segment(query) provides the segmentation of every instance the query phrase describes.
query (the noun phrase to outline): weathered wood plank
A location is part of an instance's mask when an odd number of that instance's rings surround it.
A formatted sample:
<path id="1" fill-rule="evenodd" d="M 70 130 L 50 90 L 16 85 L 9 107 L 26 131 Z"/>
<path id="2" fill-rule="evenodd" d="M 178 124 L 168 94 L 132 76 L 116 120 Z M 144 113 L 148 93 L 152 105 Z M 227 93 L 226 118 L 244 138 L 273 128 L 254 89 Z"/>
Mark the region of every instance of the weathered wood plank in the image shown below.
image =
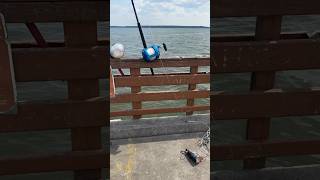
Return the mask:
<path id="1" fill-rule="evenodd" d="M 320 14 L 320 2 L 317 0 L 307 0 L 303 1 L 299 0 L 289 0 L 291 1 L 283 0 L 258 0 L 254 1 L 250 0 L 216 0 L 211 2 L 211 18 L 226 17 L 240 17 L 259 16 L 282 15 L 291 15 L 314 14 Z"/>
<path id="2" fill-rule="evenodd" d="M 174 58 L 170 59 L 161 59 L 155 62 L 147 63 L 141 59 L 126 59 L 120 60 L 114 59 L 110 59 L 110 63 L 113 69 L 114 68 L 152 68 L 171 67 L 182 67 L 201 66 L 210 66 L 210 58 Z"/>
<path id="3" fill-rule="evenodd" d="M 64 22 L 64 35 L 66 47 L 82 48 L 86 48 L 91 47 L 96 45 L 97 41 L 97 24 L 96 20 L 91 22 Z M 101 132 L 101 127 L 84 127 L 82 128 L 75 128 L 71 129 L 72 151 L 87 150 L 102 149 Z M 81 100 L 93 97 L 99 96 L 99 81 L 97 77 L 96 79 L 82 80 L 68 80 L 68 91 L 69 99 L 76 100 Z M 96 180 L 101 179 L 101 167 L 97 167 L 95 168 L 89 168 L 85 170 L 81 171 L 74 171 L 74 179 L 77 180 L 89 179 Z M 100 59 L 101 63 L 106 63 L 105 71 L 107 71 L 108 67 L 106 59 Z M 107 108 L 101 111 L 107 116 L 108 110 Z M 88 108 L 86 111 L 90 113 L 93 112 L 93 108 Z M 99 161 L 106 163 L 107 158 L 103 158 Z M 86 36 L 82 35 L 86 34 Z"/>
<path id="4" fill-rule="evenodd" d="M 76 101 L 54 102 L 43 102 L 21 103 L 18 104 L 19 113 L 16 115 L 0 115 L 0 133 L 3 132 L 32 131 L 37 130 L 68 129 L 78 127 L 89 127 L 106 126 L 107 122 L 107 119 L 104 111 L 107 107 L 105 99 L 101 101 Z"/>
<path id="5" fill-rule="evenodd" d="M 14 107 L 16 103 L 16 90 L 14 72 L 10 46 L 8 41 L 7 40 L 7 36 L 4 18 L 3 17 L 1 13 L 0 14 L 0 114 L 2 113 L 6 113 L 12 110 Z"/>
<path id="6" fill-rule="evenodd" d="M 94 46 L 90 47 L 83 47 L 79 48 L 69 47 L 48 48 L 44 49 L 40 48 L 13 48 L 13 58 L 16 77 L 17 81 L 21 82 L 28 81 L 60 80 L 84 79 L 103 78 L 108 77 L 105 70 L 108 66 L 108 62 L 107 59 L 109 51 L 107 51 L 108 46 Z M 178 66 L 189 66 L 197 63 L 197 60 L 192 60 L 189 64 L 189 59 L 179 62 L 187 65 L 180 64 L 177 62 L 173 62 Z M 163 60 L 164 66 L 157 66 L 160 67 L 166 67 L 166 61 L 169 61 L 168 67 L 174 60 L 169 60 Z M 204 65 L 200 59 L 200 65 L 209 66 L 209 59 L 206 59 Z M 129 63 L 124 66 L 127 67 L 136 67 L 136 63 Z M 155 63 L 156 66 L 161 64 Z M 140 64 L 148 64 L 143 62 Z M 120 61 L 124 63 L 124 60 Z"/>
<path id="7" fill-rule="evenodd" d="M 255 92 L 244 94 L 230 94 L 219 92 L 214 93 L 211 97 L 214 102 L 214 110 L 215 110 L 213 115 L 215 120 L 220 120 L 243 119 L 261 117 L 276 117 L 293 116 L 316 115 L 320 115 L 320 90 L 315 88 L 311 90 L 289 91 L 274 90 L 263 92 Z"/>
<path id="8" fill-rule="evenodd" d="M 140 74 L 140 68 L 131 68 L 130 71 L 131 76 L 134 77 L 138 77 Z M 132 109 L 142 109 L 142 102 L 140 101 L 132 101 Z M 141 90 L 141 86 L 137 86 L 135 85 L 131 87 L 131 93 L 139 93 Z M 139 115 L 135 115 L 134 114 L 133 119 L 139 119 L 143 116 Z"/>
<path id="9" fill-rule="evenodd" d="M 209 83 L 210 79 L 209 74 L 194 74 L 192 75 L 165 75 L 167 76 L 159 75 L 147 76 L 129 77 L 115 77 L 115 82 L 117 87 L 121 87 L 140 86 L 156 86 L 174 84 L 178 85 L 183 84 L 192 84 Z"/>
<path id="10" fill-rule="evenodd" d="M 0 2 L 0 12 L 4 14 L 5 18 L 8 23 L 14 23 L 37 22 L 53 22 L 76 21 L 80 22 L 87 21 L 109 21 L 109 0 L 100 0 L 98 1 L 44 1 L 32 2 L 14 1 Z"/>
<path id="11" fill-rule="evenodd" d="M 320 69 L 320 63 L 318 60 L 318 53 L 320 50 L 320 41 L 315 39 L 288 40 L 272 41 L 248 42 L 221 42 L 213 43 L 214 52 L 213 57 L 215 63 L 213 69 L 215 73 L 229 73 L 246 72 L 269 71 L 294 70 L 311 69 Z"/>
<path id="12" fill-rule="evenodd" d="M 193 74 L 197 74 L 198 72 L 198 66 L 192 66 L 194 67 L 190 67 L 190 73 Z M 187 101 L 187 106 L 194 106 L 194 97 L 190 98 L 188 98 Z M 188 90 L 191 91 L 196 89 L 197 88 L 197 84 L 189 84 L 188 86 Z M 191 115 L 194 113 L 192 112 L 187 112 L 186 115 Z"/>
<path id="13" fill-rule="evenodd" d="M 258 16 L 256 22 L 255 41 L 261 41 L 265 40 L 269 41 L 274 40 L 279 40 L 281 32 L 282 16 Z M 247 122 L 246 139 L 249 140 L 259 142 L 267 140 L 269 136 L 270 126 L 270 117 L 257 117 L 252 119 L 248 119 Z M 263 91 L 271 89 L 274 87 L 275 75 L 275 71 L 270 71 L 256 72 L 256 71 L 251 74 L 251 78 L 250 91 Z M 244 169 L 254 169 L 261 168 L 265 167 L 265 158 L 249 158 L 244 160 Z"/>
<path id="14" fill-rule="evenodd" d="M 105 150 L 94 150 L 92 151 L 83 151 L 71 152 L 55 153 L 44 155 L 38 155 L 18 157 L 7 158 L 0 158 L 0 175 L 11 175 L 31 173 L 48 172 L 60 171 L 75 170 L 79 170 L 90 169 L 95 168 L 108 167 L 109 163 L 100 159 L 106 159 L 108 158 L 107 154 Z"/>
<path id="15" fill-rule="evenodd" d="M 194 106 L 189 106 L 173 108 L 152 109 L 146 109 L 132 110 L 122 111 L 112 112 L 110 113 L 111 117 L 124 116 L 143 115 L 154 114 L 171 113 L 186 112 L 201 111 L 205 111 L 210 109 L 210 106 L 204 105 L 198 105 Z"/>
<path id="16" fill-rule="evenodd" d="M 193 91 L 189 91 L 165 92 L 146 93 L 142 93 L 134 94 L 136 93 L 130 94 L 121 94 L 116 96 L 115 98 L 111 99 L 111 103 L 123 103 L 135 101 L 152 101 L 171 100 L 189 99 L 192 98 L 209 98 L 209 91 L 199 90 L 195 90 Z"/>
<path id="17" fill-rule="evenodd" d="M 158 76 L 165 77 L 169 75 L 189 75 L 192 73 L 186 72 L 178 72 L 176 73 L 167 73 L 155 74 Z M 129 75 L 114 75 L 114 77 L 132 77 Z M 147 77 L 151 75 L 149 74 L 141 74 L 140 76 L 143 77 Z M 204 75 L 208 73 L 205 72 L 200 72 L 196 74 L 202 74 Z"/>
<path id="18" fill-rule="evenodd" d="M 12 41 L 11 44 L 11 46 L 13 49 L 18 48 L 30 48 L 41 47 L 41 46 L 35 43 L 31 42 L 16 41 Z M 65 43 L 60 41 L 47 41 L 47 47 L 65 47 Z M 110 41 L 105 39 L 101 39 L 97 41 L 97 45 L 100 46 L 105 46 L 109 45 Z M 106 51 L 106 53 L 109 53 L 109 51 Z"/>
<path id="19" fill-rule="evenodd" d="M 107 58 L 107 46 L 95 46 L 97 47 L 81 48 L 74 48 L 70 47 L 58 48 L 44 48 L 46 49 L 33 48 L 13 49 L 13 58 L 16 80 L 20 82 L 27 81 L 35 81 L 58 80 L 87 79 L 107 78 L 106 68 L 108 67 Z"/>
<path id="20" fill-rule="evenodd" d="M 215 154 L 210 161 L 234 160 L 241 160 L 247 158 L 256 158 L 271 157 L 282 156 L 299 155 L 316 154 L 320 154 L 320 140 L 309 140 L 305 141 L 274 141 L 270 142 L 248 143 L 239 144 L 225 145 L 215 145 L 211 148 L 211 152 Z"/>
<path id="21" fill-rule="evenodd" d="M 218 34 L 214 35 L 211 35 L 210 41 L 213 42 L 231 42 L 248 41 L 253 41 L 255 40 L 255 36 L 252 34 Z M 280 39 L 284 40 L 297 39 L 309 39 L 309 35 L 305 32 L 285 32 L 280 35 Z"/>

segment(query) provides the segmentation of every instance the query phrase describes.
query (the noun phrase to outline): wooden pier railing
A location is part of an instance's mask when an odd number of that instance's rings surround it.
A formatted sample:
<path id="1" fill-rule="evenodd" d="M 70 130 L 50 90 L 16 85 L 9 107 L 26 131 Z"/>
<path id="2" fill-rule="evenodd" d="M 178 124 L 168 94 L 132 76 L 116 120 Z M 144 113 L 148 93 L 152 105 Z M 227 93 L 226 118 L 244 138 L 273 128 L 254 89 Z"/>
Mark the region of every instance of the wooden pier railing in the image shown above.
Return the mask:
<path id="1" fill-rule="evenodd" d="M 203 66 L 210 66 L 210 58 L 186 58 L 184 59 L 162 59 L 156 62 L 151 63 L 147 63 L 142 60 L 137 59 L 133 60 L 132 59 L 122 60 L 111 60 L 111 67 L 117 69 L 130 69 L 130 74 L 122 76 L 122 75 L 115 76 L 115 81 L 116 87 L 131 87 L 131 93 L 127 94 L 118 94 L 115 98 L 111 99 L 111 103 L 132 103 L 132 109 L 128 110 L 115 111 L 111 112 L 111 117 L 124 116 L 132 116 L 136 119 L 141 117 L 143 115 L 169 113 L 177 113 L 186 112 L 189 116 L 195 111 L 205 111 L 210 109 L 210 105 L 195 105 L 194 100 L 198 98 L 209 98 L 209 90 L 197 90 L 196 85 L 199 84 L 209 84 L 210 80 L 210 76 L 209 73 L 201 72 L 198 71 L 198 67 Z M 182 99 L 187 99 L 187 105 L 179 107 L 157 108 L 149 109 L 151 108 L 142 108 L 142 102 L 146 101 L 181 100 Z M 191 71 L 188 73 L 160 74 L 151 75 L 145 74 L 141 74 L 141 68 L 157 68 L 180 67 L 188 67 Z M 166 85 L 188 85 L 188 90 L 172 92 L 141 92 L 141 86 L 164 86 Z"/>
<path id="2" fill-rule="evenodd" d="M 211 38 L 211 47 L 212 61 L 211 72 L 213 72 L 212 85 L 215 86 L 214 74 L 227 73 L 252 72 L 250 92 L 244 93 L 237 93 L 215 92 L 211 92 L 211 102 L 213 106 L 212 117 L 211 121 L 242 119 L 247 119 L 246 138 L 248 143 L 240 144 L 213 144 L 212 151 L 212 161 L 239 160 L 244 160 L 244 169 L 250 169 L 261 168 L 265 167 L 265 162 L 267 157 L 297 155 L 320 154 L 320 140 L 312 140 L 272 141 L 268 140 L 270 128 L 270 118 L 278 117 L 293 116 L 320 115 L 320 90 L 316 88 L 312 87 L 302 90 L 288 90 L 274 89 L 274 85 L 275 75 L 277 71 L 295 70 L 320 69 L 319 53 L 320 51 L 320 39 L 310 39 L 307 34 L 281 34 L 282 16 L 287 15 L 320 14 L 320 6 L 319 1 L 315 0 L 302 1 L 296 0 L 281 1 L 273 0 L 262 0 L 258 1 L 240 0 L 216 0 L 211 3 L 211 18 L 234 17 L 256 17 L 256 30 L 254 36 L 215 36 Z"/>
<path id="3" fill-rule="evenodd" d="M 17 110 L 15 114 L 0 114 L 0 133 L 36 131 L 60 129 L 70 129 L 71 135 L 72 147 L 69 152 L 48 152 L 42 155 L 36 154 L 19 157 L 6 157 L 0 156 L 0 175 L 10 175 L 59 171 L 74 171 L 74 179 L 101 179 L 102 169 L 108 168 L 109 158 L 102 142 L 101 128 L 109 125 L 107 116 L 109 106 L 106 99 L 97 101 L 91 99 L 99 95 L 99 79 L 107 78 L 108 64 L 106 53 L 110 45 L 104 41 L 97 41 L 97 21 L 108 21 L 109 8 L 109 1 L 62 1 L 35 1 L 24 0 L 20 1 L 0 1 L 0 11 L 4 16 L 6 23 L 25 23 L 32 33 L 37 43 L 27 42 L 16 43 L 11 45 L 12 51 L 7 51 L 2 45 L 0 52 L 12 53 L 13 70 L 15 74 L 15 82 L 48 81 L 59 80 L 68 82 L 68 99 L 57 102 L 37 102 L 33 101 L 25 102 L 17 102 Z M 51 23 L 62 22 L 64 27 L 64 42 L 46 42 L 34 24 L 39 22 Z M 3 58 L 2 53 L 0 61 L 10 62 L 10 58 Z M 1 42 L 4 37 L 0 36 Z"/>

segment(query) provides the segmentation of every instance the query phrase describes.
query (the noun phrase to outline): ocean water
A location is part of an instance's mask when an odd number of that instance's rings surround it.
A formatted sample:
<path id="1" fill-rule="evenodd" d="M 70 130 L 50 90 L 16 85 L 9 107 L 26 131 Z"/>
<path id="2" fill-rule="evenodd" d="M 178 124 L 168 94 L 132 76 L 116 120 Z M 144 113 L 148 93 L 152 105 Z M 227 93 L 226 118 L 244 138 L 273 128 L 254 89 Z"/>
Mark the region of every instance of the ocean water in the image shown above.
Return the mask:
<path id="1" fill-rule="evenodd" d="M 148 45 L 155 44 L 162 45 L 162 42 L 166 44 L 168 51 L 166 52 L 161 48 L 161 58 L 193 57 L 210 57 L 210 28 L 157 28 L 153 27 L 153 28 L 148 27 L 143 29 L 146 41 Z M 119 43 L 125 45 L 125 56 L 122 58 L 131 59 L 141 59 L 141 51 L 143 47 L 140 37 L 138 29 L 134 27 L 110 27 L 110 44 Z M 185 106 L 187 100 L 165 100 L 167 101 L 143 102 L 143 108 L 157 108 L 174 107 Z M 142 92 L 176 91 L 186 91 L 189 87 L 186 85 L 171 85 L 167 86 L 146 86 L 142 87 Z M 169 73 L 190 72 L 190 68 L 183 68 L 162 67 L 153 69 L 156 74 Z M 115 111 L 127 109 L 131 109 L 131 104 L 112 104 L 111 110 Z M 116 94 L 130 93 L 130 88 L 116 88 Z M 196 99 L 196 104 L 204 104 L 209 105 L 209 98 Z M 210 87 L 209 83 L 207 84 L 200 84 L 196 87 L 199 89 L 208 90 Z M 179 115 L 185 113 L 170 113 L 172 114 L 149 115 L 144 117 L 171 115 Z M 200 67 L 199 71 L 204 72 L 209 72 L 210 68 L 208 67 Z M 150 69 L 143 69 L 140 71 L 144 74 L 150 74 Z M 124 74 L 129 74 L 128 69 L 124 69 Z M 117 70 L 112 70 L 115 75 L 119 74 Z M 126 117 L 119 117 L 123 119 L 129 119 Z M 208 111 L 203 112 L 197 112 L 200 113 L 208 113 Z"/>
<path id="2" fill-rule="evenodd" d="M 210 57 L 210 28 L 153 28 L 147 27 L 142 29 L 143 30 L 147 45 L 157 44 L 162 46 L 162 43 L 166 43 L 168 50 L 167 52 L 161 51 L 161 58 L 188 57 Z M 125 54 L 124 58 L 141 58 L 141 51 L 143 47 L 140 37 L 138 29 L 134 27 L 110 27 L 110 44 L 118 43 L 122 43 L 125 47 Z"/>
<path id="3" fill-rule="evenodd" d="M 272 118 L 271 122 L 270 139 L 272 140 L 305 139 L 320 139 L 320 116 L 304 116 L 301 117 Z M 290 89 L 295 89 L 313 87 L 320 87 L 320 70 L 302 70 L 300 71 L 285 71 L 277 72 L 276 75 L 275 88 Z M 211 31 L 213 35 L 222 34 L 254 34 L 256 18 L 225 18 L 223 19 L 213 19 L 212 22 Z M 244 119 L 239 121 L 220 121 L 214 123 L 214 143 L 233 143 L 242 142 L 245 140 L 246 122 Z M 237 73 L 235 74 L 220 74 L 214 76 L 213 86 L 213 90 L 219 91 L 236 92 L 245 92 L 249 91 L 250 81 L 250 73 Z M 305 32 L 310 35 L 315 32 L 320 31 L 320 16 L 287 16 L 283 18 L 282 32 Z M 308 156 L 280 157 L 276 158 L 268 158 L 267 162 L 267 166 L 271 167 L 276 166 L 291 166 L 305 164 L 316 164 L 320 163 L 320 155 L 310 155 Z M 243 166 L 240 161 L 225 161 L 223 162 L 217 162 L 213 164 L 214 170 L 239 169 Z"/>

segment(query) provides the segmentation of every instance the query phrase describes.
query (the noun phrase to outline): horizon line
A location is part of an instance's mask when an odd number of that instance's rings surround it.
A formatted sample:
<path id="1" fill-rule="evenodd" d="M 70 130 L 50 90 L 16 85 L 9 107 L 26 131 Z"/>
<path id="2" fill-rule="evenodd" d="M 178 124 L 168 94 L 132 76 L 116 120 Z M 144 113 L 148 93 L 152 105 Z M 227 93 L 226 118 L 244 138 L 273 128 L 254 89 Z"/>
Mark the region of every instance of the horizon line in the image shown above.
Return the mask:
<path id="1" fill-rule="evenodd" d="M 210 28 L 210 26 L 196 25 L 140 25 L 143 27 L 197 27 Z M 110 27 L 138 27 L 135 25 L 110 25 Z"/>

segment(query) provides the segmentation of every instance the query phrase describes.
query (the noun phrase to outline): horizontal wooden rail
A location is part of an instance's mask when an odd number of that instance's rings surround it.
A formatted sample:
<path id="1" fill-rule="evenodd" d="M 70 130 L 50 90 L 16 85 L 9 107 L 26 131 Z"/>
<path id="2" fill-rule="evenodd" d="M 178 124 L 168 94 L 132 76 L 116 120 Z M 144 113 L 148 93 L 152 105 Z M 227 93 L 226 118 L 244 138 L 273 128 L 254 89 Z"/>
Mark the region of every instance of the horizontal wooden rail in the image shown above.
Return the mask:
<path id="1" fill-rule="evenodd" d="M 0 115 L 0 133 L 3 132 L 27 131 L 40 130 L 66 129 L 80 127 L 92 127 L 107 126 L 107 117 L 106 115 L 108 106 L 107 105 L 107 101 L 100 100 L 98 101 L 87 101 L 79 102 L 73 101 L 60 102 L 52 103 L 47 102 L 18 103 L 18 115 Z"/>
<path id="2" fill-rule="evenodd" d="M 213 34 L 215 35 L 211 35 L 210 41 L 213 42 L 231 42 L 248 41 L 255 41 L 255 36 L 252 34 Z M 306 32 L 285 32 L 280 35 L 280 39 L 284 40 L 297 39 L 307 39 L 311 38 L 309 36 Z"/>
<path id="3" fill-rule="evenodd" d="M 172 67 L 182 67 L 201 66 L 210 66 L 210 58 L 173 58 L 171 59 L 161 59 L 155 62 L 149 63 L 147 63 L 141 59 L 126 59 L 124 60 L 110 59 L 110 65 L 114 68 L 149 68 L 149 67 L 153 68 Z"/>
<path id="4" fill-rule="evenodd" d="M 87 79 L 95 79 L 104 78 L 108 77 L 106 70 L 108 66 L 107 60 L 108 52 L 106 46 L 98 47 L 86 48 L 47 48 L 43 49 L 37 48 L 19 48 L 13 49 L 12 53 L 15 71 L 16 81 L 20 82 L 25 81 L 35 81 L 58 80 Z"/>
<path id="5" fill-rule="evenodd" d="M 131 71 L 131 74 L 123 75 L 114 75 L 116 87 L 130 87 L 132 88 L 144 86 L 182 85 L 197 84 L 206 84 L 210 83 L 210 74 L 206 72 L 193 72 L 195 73 L 188 72 L 168 73 L 151 75 L 149 74 L 142 74 L 136 73 L 134 76 Z M 179 58 L 177 59 L 161 59 L 151 63 L 147 63 L 140 59 L 125 59 L 121 60 L 111 59 L 110 62 L 113 69 L 126 69 L 135 70 L 137 72 L 142 68 L 147 68 L 186 67 L 186 68 L 203 66 L 210 67 L 210 58 Z M 188 99 L 209 98 L 209 90 L 192 90 L 168 92 L 141 92 L 139 91 L 128 94 L 120 94 L 111 99 L 111 103 L 140 103 L 144 101 L 152 101 L 175 100 Z M 111 112 L 111 117 L 128 116 L 140 117 L 142 115 L 185 112 L 202 111 L 210 110 L 208 105 L 197 105 L 195 106 L 189 106 L 166 108 L 156 108 L 152 109 L 136 108 L 129 110 L 120 110 Z"/>
<path id="6" fill-rule="evenodd" d="M 114 98 L 111 99 L 111 103 L 122 103 L 138 101 L 152 101 L 171 100 L 187 99 L 194 98 L 209 98 L 209 91 L 205 91 L 193 90 L 195 91 L 175 92 L 166 92 L 146 93 L 140 93 L 134 94 L 136 93 L 128 94 L 124 94 L 118 95 Z"/>
<path id="7" fill-rule="evenodd" d="M 211 96 L 214 105 L 214 109 L 213 116 L 214 120 L 241 119 L 253 118 L 260 117 L 275 117 L 292 116 L 315 115 L 320 115 L 320 89 L 312 89 L 314 90 L 294 91 L 285 91 L 275 90 L 267 92 L 253 92 L 246 94 L 237 94 L 215 93 Z"/>
<path id="8" fill-rule="evenodd" d="M 172 113 L 184 112 L 201 111 L 205 111 L 210 109 L 210 106 L 204 105 L 196 105 L 194 106 L 189 106 L 173 108 L 149 109 L 139 109 L 122 111 L 110 112 L 110 116 L 112 117 L 123 116 L 144 115 L 153 114 Z"/>
<path id="9" fill-rule="evenodd" d="M 256 1 L 248 0 L 216 0 L 211 2 L 211 18 L 226 17 L 238 17 L 261 16 L 284 15 L 291 15 L 314 14 L 320 14 L 320 2 L 317 0 L 307 0 L 303 1 L 299 0 L 289 0 L 285 1 L 273 0 L 254 0 Z"/>
<path id="10" fill-rule="evenodd" d="M 152 86 L 169 85 L 173 84 L 177 85 L 186 84 L 194 84 L 205 83 L 209 83 L 210 79 L 210 78 L 209 74 L 194 74 L 192 75 L 169 75 L 165 76 L 161 75 L 148 76 L 122 77 L 115 77 L 115 83 L 117 87 L 147 86 Z"/>
<path id="11" fill-rule="evenodd" d="M 276 141 L 272 142 L 250 143 L 226 145 L 214 145 L 211 149 L 213 155 L 211 160 L 215 161 L 230 160 L 241 160 L 247 158 L 271 157 L 282 156 L 300 155 L 315 154 L 319 154 L 320 150 L 320 140 L 315 140 L 299 141 Z"/>
<path id="12" fill-rule="evenodd" d="M 85 1 L 81 0 L 73 1 L 63 1 L 51 0 L 35 1 L 31 0 L 29 1 L 25 0 L 23 1 L 0 1 L 0 12 L 4 14 L 7 23 L 13 23 L 36 22 L 52 22 L 75 21 L 79 22 L 88 21 L 109 21 L 109 5 L 110 1 L 108 0 Z"/>
<path id="13" fill-rule="evenodd" d="M 92 169 L 107 168 L 109 165 L 109 156 L 107 156 L 106 150 L 94 150 L 90 151 L 80 151 L 60 153 L 51 154 L 39 156 L 40 155 L 18 157 L 10 158 L 0 158 L 0 175 L 9 175 L 22 174 L 44 172 L 64 171 L 71 170 L 79 170 Z"/>
<path id="14" fill-rule="evenodd" d="M 41 46 L 35 43 L 29 42 L 28 42 L 15 41 L 11 42 L 11 47 L 14 48 L 41 48 Z M 48 41 L 46 42 L 47 48 L 51 47 L 55 48 L 60 47 L 65 47 L 65 43 L 61 41 Z M 97 41 L 97 45 L 102 46 L 109 46 L 109 40 L 105 39 L 101 39 Z M 105 52 L 108 53 L 108 51 Z"/>
<path id="15" fill-rule="evenodd" d="M 173 72 L 175 73 L 162 73 L 160 74 L 156 73 L 157 76 L 160 76 L 165 77 L 169 75 L 169 76 L 172 75 L 191 75 L 191 73 L 189 72 L 183 72 L 179 73 Z M 122 75 L 114 75 L 114 77 L 131 77 L 131 75 L 127 75 L 126 74 Z M 143 77 L 150 76 L 150 74 L 141 74 L 138 76 Z M 196 74 L 202 74 L 204 75 L 208 73 L 206 72 L 199 72 Z"/>
<path id="16" fill-rule="evenodd" d="M 214 42 L 213 45 L 214 52 L 213 57 L 215 61 L 213 69 L 215 73 L 229 73 L 246 72 L 269 71 L 291 70 L 314 69 L 320 69 L 319 53 L 320 51 L 320 40 L 310 39 L 305 40 L 301 39 L 299 40 L 289 40 L 271 41 L 249 42 Z"/>

